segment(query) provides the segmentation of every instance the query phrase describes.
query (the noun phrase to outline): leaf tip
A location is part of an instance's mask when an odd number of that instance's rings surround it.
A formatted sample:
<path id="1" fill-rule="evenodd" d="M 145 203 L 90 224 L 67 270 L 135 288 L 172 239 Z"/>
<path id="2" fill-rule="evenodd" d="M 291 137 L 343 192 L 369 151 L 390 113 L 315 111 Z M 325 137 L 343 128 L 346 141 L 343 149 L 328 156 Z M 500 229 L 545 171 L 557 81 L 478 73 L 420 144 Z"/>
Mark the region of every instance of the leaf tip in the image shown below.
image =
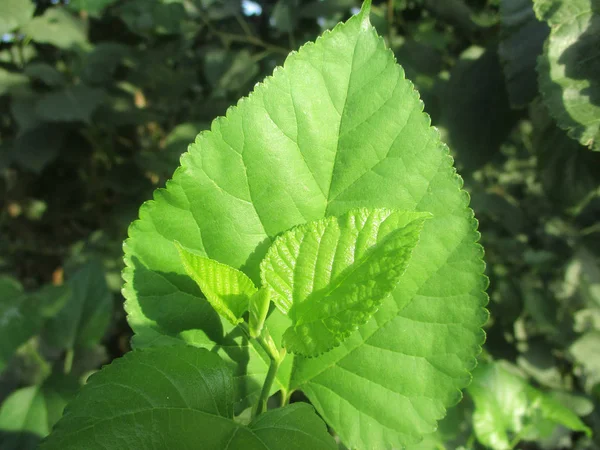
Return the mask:
<path id="1" fill-rule="evenodd" d="M 369 25 L 370 23 L 369 17 L 370 15 L 371 4 L 371 0 L 365 0 L 362 5 L 359 15 L 361 17 L 363 25 Z"/>

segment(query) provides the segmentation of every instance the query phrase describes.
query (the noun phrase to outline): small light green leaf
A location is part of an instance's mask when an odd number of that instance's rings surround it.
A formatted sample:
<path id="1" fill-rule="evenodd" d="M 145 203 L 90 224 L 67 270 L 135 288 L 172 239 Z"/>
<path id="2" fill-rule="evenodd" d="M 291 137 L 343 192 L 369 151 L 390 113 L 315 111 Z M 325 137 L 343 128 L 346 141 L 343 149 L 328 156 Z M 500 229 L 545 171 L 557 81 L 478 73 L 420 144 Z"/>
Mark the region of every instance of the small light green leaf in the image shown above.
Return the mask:
<path id="1" fill-rule="evenodd" d="M 60 418 L 66 405 L 76 394 L 78 387 L 76 379 L 57 374 L 52 376 L 41 385 L 28 387 L 17 390 L 4 400 L 0 409 L 0 445 L 3 450 L 32 450 L 36 449 L 40 441 L 49 434 L 53 427 Z"/>
<path id="2" fill-rule="evenodd" d="M 468 390 L 475 403 L 475 410 L 473 416 L 473 423 L 476 435 L 480 443 L 495 450 L 506 450 L 514 447 L 511 443 L 516 436 L 524 440 L 533 440 L 546 437 L 559 425 L 591 435 L 591 431 L 574 413 L 552 397 L 530 386 L 525 379 L 509 370 L 510 366 L 499 363 L 492 363 L 479 366 L 473 373 L 473 381 Z"/>
<path id="3" fill-rule="evenodd" d="M 47 440 L 40 446 L 41 450 L 69 450 L 73 449 L 100 450 L 110 448 L 127 448 L 131 450 L 154 448 L 191 449 L 195 448 L 241 450 L 313 450 L 335 450 L 336 446 L 325 425 L 309 404 L 297 404 L 267 412 L 256 419 L 246 427 L 233 420 L 233 401 L 234 391 L 233 376 L 226 364 L 213 352 L 188 346 L 157 348 L 131 352 L 91 377 L 76 399 L 68 406 L 63 417 Z"/>
<path id="4" fill-rule="evenodd" d="M 0 3 L 0 36 L 6 33 L 8 33 L 22 26 L 30 21 L 35 11 L 35 4 L 30 0 L 2 0 Z"/>
<path id="5" fill-rule="evenodd" d="M 580 337 L 570 346 L 569 351 L 577 364 L 581 366 L 583 370 L 583 379 L 586 390 L 590 393 L 600 382 L 600 358 L 598 358 L 598 350 L 600 347 L 600 330 L 593 330 L 584 334 Z"/>
<path id="6" fill-rule="evenodd" d="M 243 321 L 242 316 L 248 309 L 249 300 L 257 290 L 251 279 L 242 272 L 229 266 L 197 254 L 190 251 L 177 242 L 175 244 L 186 272 L 198 285 L 209 302 L 218 313 L 235 325 Z"/>
<path id="7" fill-rule="evenodd" d="M 69 291 L 66 286 L 59 287 L 47 286 L 32 294 L 25 294 L 19 283 L 12 279 L 4 277 L 0 279 L 0 372 L 2 371 L 18 347 L 41 330 L 45 320 L 50 317 L 65 304 Z"/>
<path id="8" fill-rule="evenodd" d="M 593 150 L 600 151 L 600 6 L 597 0 L 534 0 L 534 7 L 538 18 L 548 22 L 551 28 L 551 33 L 546 43 L 543 56 L 538 59 L 539 84 L 545 103 L 560 127 L 567 130 L 570 137 Z"/>
<path id="9" fill-rule="evenodd" d="M 97 88 L 92 88 L 82 84 L 78 84 L 64 89 L 48 93 L 42 96 L 36 106 L 35 112 L 41 118 L 50 122 L 64 122 L 79 121 L 90 122 L 93 113 L 102 102 L 104 98 L 104 91 Z"/>
<path id="10" fill-rule="evenodd" d="M 536 67 L 537 57 L 542 54 L 544 43 L 549 33 L 548 24 L 538 21 L 533 10 L 532 0 L 501 0 L 500 7 L 502 18 L 501 41 L 499 45 L 499 54 L 503 64 L 506 84 L 511 104 L 515 107 L 523 107 L 530 103 L 538 94 L 538 87 Z"/>
<path id="11" fill-rule="evenodd" d="M 21 29 L 22 33 L 37 43 L 49 44 L 66 50 L 87 46 L 87 24 L 77 17 L 70 13 L 66 8 L 56 7 L 48 7 L 43 15 L 34 17 L 28 24 Z"/>
<path id="12" fill-rule="evenodd" d="M 271 291 L 262 287 L 250 298 L 249 307 L 249 328 L 251 337 L 255 338 L 260 335 L 269 310 L 271 295 Z"/>
<path id="13" fill-rule="evenodd" d="M 308 356 L 314 356 L 325 352 L 338 345 L 362 324 L 366 323 L 377 310 L 385 297 L 395 289 L 408 264 L 412 251 L 417 244 L 424 221 L 431 216 L 426 213 L 394 211 L 385 209 L 358 209 L 339 217 L 330 217 L 298 226 L 278 237 L 270 248 L 261 265 L 261 277 L 263 284 L 271 293 L 271 298 L 277 307 L 291 318 L 292 325 L 283 336 L 283 342 L 288 351 Z"/>
<path id="14" fill-rule="evenodd" d="M 52 345 L 61 349 L 73 349 L 78 347 L 91 348 L 102 338 L 111 318 L 113 308 L 112 301 L 112 295 L 107 287 L 103 268 L 98 262 L 93 261 L 88 263 L 70 277 L 67 284 L 71 291 L 64 307 L 51 319 L 47 322 L 44 332 L 45 339 Z"/>

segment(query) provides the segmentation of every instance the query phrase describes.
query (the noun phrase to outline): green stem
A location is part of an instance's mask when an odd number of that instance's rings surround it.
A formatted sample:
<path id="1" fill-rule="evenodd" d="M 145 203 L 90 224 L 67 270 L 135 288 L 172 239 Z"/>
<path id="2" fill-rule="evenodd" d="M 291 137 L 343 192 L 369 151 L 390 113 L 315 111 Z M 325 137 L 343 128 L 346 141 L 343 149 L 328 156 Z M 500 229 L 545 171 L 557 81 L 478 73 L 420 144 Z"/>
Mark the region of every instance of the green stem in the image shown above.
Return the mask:
<path id="1" fill-rule="evenodd" d="M 72 369 L 72 368 L 74 356 L 74 349 L 70 348 L 71 349 L 68 349 L 65 356 L 64 365 L 64 373 L 69 375 Z"/>
<path id="2" fill-rule="evenodd" d="M 285 356 L 285 350 L 279 351 L 275 343 L 269 333 L 267 328 L 265 327 L 260 335 L 255 339 L 267 354 L 270 360 L 269 368 L 257 403 L 252 416 L 255 417 L 267 410 L 267 402 L 279 367 Z M 238 324 L 249 338 L 250 334 L 247 323 Z"/>

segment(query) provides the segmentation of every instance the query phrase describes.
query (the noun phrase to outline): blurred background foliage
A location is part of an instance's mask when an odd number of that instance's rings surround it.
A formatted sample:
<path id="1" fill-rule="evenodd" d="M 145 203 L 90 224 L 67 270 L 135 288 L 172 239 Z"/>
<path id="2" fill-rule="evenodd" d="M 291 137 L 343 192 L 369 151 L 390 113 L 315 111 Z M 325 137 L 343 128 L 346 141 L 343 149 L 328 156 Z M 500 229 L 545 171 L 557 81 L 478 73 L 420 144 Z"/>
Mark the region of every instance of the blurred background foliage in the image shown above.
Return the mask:
<path id="1" fill-rule="evenodd" d="M 189 142 L 283 61 L 288 53 L 351 15 L 360 5 L 358 0 L 0 0 L 0 274 L 0 449 L 33 449 L 60 416 L 65 405 L 89 373 L 128 350 L 130 332 L 126 323 L 121 293 L 122 241 L 141 204 L 171 176 Z M 536 64 L 551 28 L 536 18 L 531 0 L 393 0 L 374 3 L 372 20 L 421 94 L 425 108 L 451 148 L 478 218 L 488 267 L 491 318 L 487 326 L 488 339 L 472 384 L 462 401 L 419 448 L 600 449 L 600 153 L 581 145 L 556 125 L 539 92 Z M 579 418 L 596 433 L 590 437 Z"/>

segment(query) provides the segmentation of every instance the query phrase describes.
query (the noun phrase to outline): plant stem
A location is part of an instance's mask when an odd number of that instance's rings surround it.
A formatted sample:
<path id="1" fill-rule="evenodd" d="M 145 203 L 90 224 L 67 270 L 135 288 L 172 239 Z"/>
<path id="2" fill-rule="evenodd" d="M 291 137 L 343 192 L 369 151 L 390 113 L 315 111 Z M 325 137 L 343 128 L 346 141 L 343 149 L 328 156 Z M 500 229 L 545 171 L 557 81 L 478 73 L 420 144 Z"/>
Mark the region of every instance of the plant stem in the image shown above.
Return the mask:
<path id="1" fill-rule="evenodd" d="M 71 349 L 68 349 L 65 356 L 64 365 L 64 373 L 66 374 L 70 374 L 72 367 L 74 356 L 74 349 L 70 348 Z"/>
<path id="2" fill-rule="evenodd" d="M 267 402 L 279 367 L 285 356 L 285 349 L 281 352 L 278 350 L 276 345 L 269 333 L 267 328 L 265 327 L 260 335 L 255 339 L 267 354 L 270 360 L 269 368 L 257 403 L 253 412 L 253 417 L 255 417 L 267 410 Z M 238 324 L 248 337 L 250 337 L 250 332 L 246 323 Z"/>

